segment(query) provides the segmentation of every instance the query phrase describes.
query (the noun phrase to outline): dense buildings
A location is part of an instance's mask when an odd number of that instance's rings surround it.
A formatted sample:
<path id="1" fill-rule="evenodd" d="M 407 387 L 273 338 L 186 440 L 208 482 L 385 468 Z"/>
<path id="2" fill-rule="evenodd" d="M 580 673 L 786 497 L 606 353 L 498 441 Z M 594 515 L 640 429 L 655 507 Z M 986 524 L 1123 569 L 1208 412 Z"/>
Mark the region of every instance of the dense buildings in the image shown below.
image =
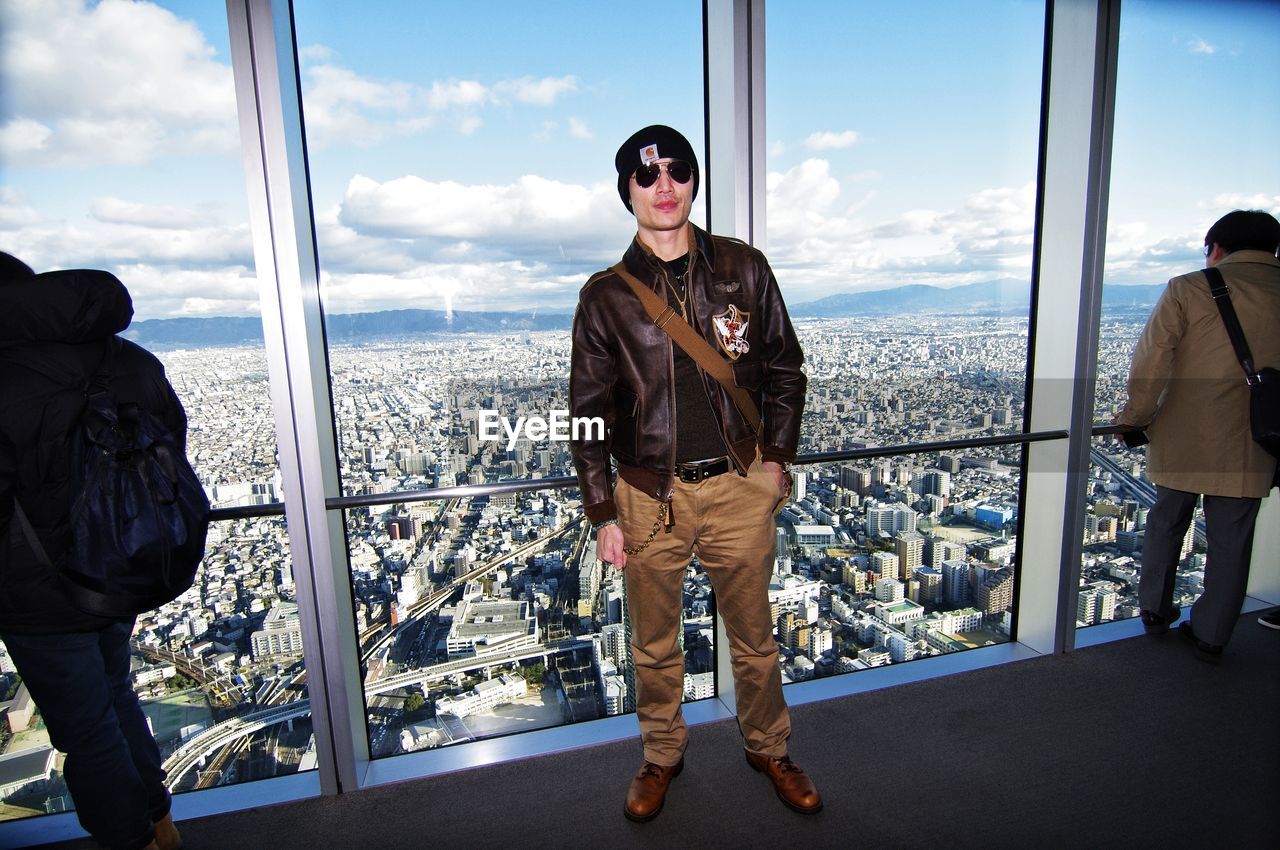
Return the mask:
<path id="1" fill-rule="evenodd" d="M 371 749 L 378 756 L 510 732 L 514 707 L 544 726 L 633 711 L 634 689 L 620 576 L 598 562 L 572 490 L 552 489 L 349 510 L 346 517 L 355 618 L 365 666 Z M 803 485 L 778 519 L 779 559 L 770 595 L 787 680 L 797 682 L 1009 640 L 1016 589 L 1016 537 L 1020 452 L 1013 446 L 802 466 Z M 480 440 L 476 411 L 493 409 L 513 419 L 566 407 L 567 332 L 432 337 L 330 349 L 341 480 L 349 493 L 372 493 L 572 475 L 564 441 Z M 191 723 L 157 729 L 167 755 L 181 756 L 185 741 L 225 719 L 279 706 L 302 706 L 270 766 L 250 748 L 219 762 L 239 775 L 296 770 L 308 748 L 303 649 L 283 521 L 264 518 L 217 523 L 195 587 L 139 623 L 136 644 L 158 672 L 148 676 L 149 711 L 181 699 L 197 707 Z M 1026 320 L 958 316 L 911 319 L 799 321 L 811 381 L 802 453 L 1010 432 L 1020 428 Z M 161 353 L 191 418 L 190 454 L 219 508 L 280 500 L 264 365 L 255 349 L 224 348 Z M 1128 482 L 1141 480 L 1142 456 L 1106 446 L 1115 464 L 1097 467 L 1090 487 L 1085 572 L 1077 617 L 1084 625 L 1133 614 L 1134 564 L 1146 503 Z M 695 563 L 685 586 L 686 699 L 713 694 L 710 584 Z M 1104 346 L 1102 386 L 1114 390 L 1129 324 Z M 210 774 L 192 771 L 172 777 L 178 788 L 206 782 Z M 1188 596 L 1198 591 L 1198 573 L 1191 571 L 1179 587 Z M 38 786 L 59 792 L 58 772 Z"/>

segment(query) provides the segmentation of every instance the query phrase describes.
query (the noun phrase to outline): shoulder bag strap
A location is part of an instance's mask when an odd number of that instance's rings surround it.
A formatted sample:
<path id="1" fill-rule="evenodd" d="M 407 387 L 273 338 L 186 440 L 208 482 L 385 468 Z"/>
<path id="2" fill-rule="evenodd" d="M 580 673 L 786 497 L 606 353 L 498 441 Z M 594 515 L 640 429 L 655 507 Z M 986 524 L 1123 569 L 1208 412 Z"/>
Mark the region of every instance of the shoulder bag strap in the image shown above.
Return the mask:
<path id="1" fill-rule="evenodd" d="M 735 383 L 732 367 L 710 347 L 708 343 L 680 316 L 678 312 L 628 271 L 619 263 L 611 267 L 630 287 L 640 300 L 651 320 L 671 338 L 683 350 L 726 389 L 739 411 L 746 419 L 753 432 L 758 436 L 761 429 L 761 419 L 758 409 L 749 394 Z"/>
<path id="2" fill-rule="evenodd" d="M 1210 292 L 1219 310 L 1235 354 L 1246 376 L 1247 382 L 1252 385 L 1257 380 L 1250 349 L 1245 338 L 1224 279 L 1218 268 L 1210 267 L 1203 270 L 1210 284 Z"/>

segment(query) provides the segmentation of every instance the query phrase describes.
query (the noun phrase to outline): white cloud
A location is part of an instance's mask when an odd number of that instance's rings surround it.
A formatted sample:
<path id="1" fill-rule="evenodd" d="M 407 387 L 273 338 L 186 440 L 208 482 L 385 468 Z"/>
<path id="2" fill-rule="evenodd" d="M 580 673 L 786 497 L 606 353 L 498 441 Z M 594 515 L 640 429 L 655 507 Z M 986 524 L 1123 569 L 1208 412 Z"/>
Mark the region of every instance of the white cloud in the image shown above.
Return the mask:
<path id="1" fill-rule="evenodd" d="M 1217 48 L 1213 45 L 1209 43 L 1202 38 L 1194 38 L 1186 44 L 1193 54 L 1212 55 L 1216 52 Z"/>
<path id="2" fill-rule="evenodd" d="M 1231 193 L 1225 193 L 1215 196 L 1210 203 L 1202 203 L 1200 207 L 1218 211 L 1223 215 L 1235 209 L 1270 211 L 1273 215 L 1280 215 L 1280 194 L 1274 194 L 1270 195 L 1262 193 L 1251 194 Z"/>
<path id="3" fill-rule="evenodd" d="M 148 269 L 156 280 L 186 273 L 217 274 L 219 269 L 242 267 L 251 268 L 253 264 L 251 236 L 247 225 L 218 223 L 213 215 L 183 210 L 173 212 L 189 219 L 187 227 L 152 226 L 154 217 L 162 209 L 111 201 L 101 206 L 108 214 L 117 213 L 117 220 L 90 219 L 82 223 L 48 220 L 32 221 L 6 238 L 14 243 L 9 249 L 40 271 L 52 268 L 103 268 L 113 271 L 126 266 L 134 270 Z M 148 310 L 157 311 L 157 307 L 149 305 Z"/>
<path id="4" fill-rule="evenodd" d="M 377 81 L 334 63 L 335 51 L 320 45 L 309 46 L 299 51 L 303 60 L 304 102 L 309 144 L 319 150 L 336 144 L 373 145 L 392 137 L 411 135 L 435 126 L 447 126 L 466 136 L 483 126 L 482 110 L 516 103 L 538 107 L 551 106 L 561 97 L 578 89 L 575 76 L 499 80 L 490 86 L 476 80 L 455 79 L 437 80 L 425 86 L 397 80 Z"/>
<path id="5" fill-rule="evenodd" d="M 0 186 L 0 231 L 11 231 L 36 224 L 39 220 L 39 214 L 30 206 L 26 202 L 22 195 L 10 187 Z"/>
<path id="6" fill-rule="evenodd" d="M 1171 278 L 1203 266 L 1203 241 L 1205 233 L 1215 219 L 1235 209 L 1260 209 L 1280 217 L 1280 195 L 1225 193 L 1195 203 L 1196 207 L 1207 212 L 1202 221 L 1170 233 L 1169 228 L 1153 226 L 1144 221 L 1111 221 L 1108 226 L 1106 249 L 1105 278 L 1108 283 L 1131 284 L 1162 283 Z"/>
<path id="7" fill-rule="evenodd" d="M 456 242 L 467 241 L 475 255 L 492 259 L 524 259 L 560 263 L 562 256 L 570 262 L 580 262 L 586 257 L 614 256 L 633 234 L 634 223 L 618 199 L 615 184 L 606 181 L 589 186 L 567 184 L 528 174 L 506 185 L 464 185 L 450 181 L 432 182 L 410 175 L 381 183 L 357 174 L 348 184 L 339 218 L 341 224 L 364 236 L 417 240 L 416 248 L 425 257 L 445 249 L 456 250 Z"/>
<path id="8" fill-rule="evenodd" d="M 95 199 L 90 205 L 90 213 L 93 218 L 105 223 L 128 224 L 166 230 L 184 229 L 210 225 L 212 221 L 211 215 L 203 212 L 166 205 L 149 205 L 134 203 L 111 197 Z"/>
<path id="9" fill-rule="evenodd" d="M 441 110 L 453 107 L 475 107 L 484 104 L 490 97 L 490 91 L 479 82 L 468 80 L 451 80 L 446 82 L 434 81 L 427 93 L 427 102 L 431 109 Z"/>
<path id="10" fill-rule="evenodd" d="M 158 152 L 179 153 L 227 152 L 236 150 L 236 115 L 231 67 L 214 59 L 214 51 L 196 26 L 151 3 L 109 0 L 88 7 L 83 0 L 7 0 L 0 54 L 12 118 L 0 135 L 0 155 L 12 166 L 60 166 L 110 162 L 143 163 Z"/>
<path id="11" fill-rule="evenodd" d="M 135 307 L 135 320 L 176 316 L 233 316 L 255 315 L 260 313 L 258 284 L 252 266 L 237 265 L 215 268 L 171 268 L 143 263 L 119 263 L 107 267 L 129 288 Z"/>
<path id="12" fill-rule="evenodd" d="M 586 122 L 576 117 L 571 116 L 569 119 L 570 126 L 569 133 L 573 137 L 585 140 L 590 140 L 594 139 L 595 135 Z"/>
<path id="13" fill-rule="evenodd" d="M 340 139 L 353 144 L 367 145 L 379 142 L 389 135 L 416 131 L 429 123 L 426 118 L 412 115 L 415 93 L 411 86 L 401 83 L 383 84 L 363 78 L 348 69 L 326 64 L 308 66 L 304 102 L 304 110 L 309 139 L 321 148 L 331 140 Z"/>
<path id="14" fill-rule="evenodd" d="M 29 118 L 16 118 L 4 125 L 0 130 L 0 155 L 9 160 L 19 159 L 31 154 L 36 154 L 46 149 L 53 132 L 48 126 Z"/>
<path id="15" fill-rule="evenodd" d="M 587 278 L 580 272 L 559 272 L 543 264 L 512 260 L 498 263 L 425 263 L 393 275 L 332 271 L 324 273 L 322 281 L 327 313 L 333 314 L 398 309 L 535 311 L 548 310 L 569 311 L 576 300 L 576 294 Z"/>
<path id="16" fill-rule="evenodd" d="M 1011 278 L 1026 280 L 1030 273 L 1035 184 L 974 192 L 957 209 L 908 209 L 889 218 L 866 219 L 866 209 L 878 198 L 874 191 L 849 200 L 825 159 L 809 159 L 784 173 L 768 174 L 768 254 L 792 300 L 801 301 L 843 291 L 921 283 L 944 286 Z"/>
<path id="17" fill-rule="evenodd" d="M 546 77 L 539 79 L 526 76 L 518 79 L 501 81 L 494 85 L 491 97 L 500 102 L 510 99 L 523 103 L 540 106 L 550 106 L 563 95 L 577 90 L 577 80 L 572 74 L 561 77 Z"/>
<path id="18" fill-rule="evenodd" d="M 836 132 L 826 131 L 813 133 L 806 138 L 804 144 L 812 150 L 823 150 L 848 148 L 857 142 L 859 136 L 856 131 L 848 131 Z"/>

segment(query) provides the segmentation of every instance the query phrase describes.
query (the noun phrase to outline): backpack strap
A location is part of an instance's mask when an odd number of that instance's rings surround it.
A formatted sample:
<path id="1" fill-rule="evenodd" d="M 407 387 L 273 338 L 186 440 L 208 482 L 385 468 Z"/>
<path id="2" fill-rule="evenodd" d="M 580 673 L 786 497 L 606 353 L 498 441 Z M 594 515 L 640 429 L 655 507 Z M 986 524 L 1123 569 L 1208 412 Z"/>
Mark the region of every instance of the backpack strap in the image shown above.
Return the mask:
<path id="1" fill-rule="evenodd" d="M 15 497 L 14 502 L 14 516 L 18 521 L 18 525 L 29 547 L 41 564 L 47 568 L 54 569 L 51 559 L 39 539 L 19 501 Z"/>

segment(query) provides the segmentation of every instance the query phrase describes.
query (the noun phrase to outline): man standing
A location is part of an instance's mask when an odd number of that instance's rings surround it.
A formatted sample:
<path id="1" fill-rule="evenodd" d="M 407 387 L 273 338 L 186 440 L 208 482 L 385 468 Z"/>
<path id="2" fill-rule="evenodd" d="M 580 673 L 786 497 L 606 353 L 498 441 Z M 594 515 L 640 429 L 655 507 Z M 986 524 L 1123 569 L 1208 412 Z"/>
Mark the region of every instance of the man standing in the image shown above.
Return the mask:
<path id="1" fill-rule="evenodd" d="M 1148 429 L 1150 441 L 1149 476 L 1157 486 L 1156 501 L 1147 518 L 1139 588 L 1141 615 L 1147 634 L 1164 634 L 1182 612 L 1172 602 L 1176 568 L 1197 499 L 1203 494 L 1208 547 L 1204 591 L 1179 629 L 1205 661 L 1220 657 L 1237 620 L 1246 591 L 1255 523 L 1261 499 L 1271 486 L 1278 462 L 1250 437 L 1249 390 L 1204 273 L 1198 271 L 1172 279 L 1156 305 L 1136 346 L 1128 384 L 1128 402 L 1116 418 L 1117 424 Z M 1280 222 L 1266 212 L 1236 210 L 1217 221 L 1204 237 L 1207 263 L 1221 272 L 1257 368 L 1280 366 L 1280 262 L 1275 255 L 1280 242 Z"/>
<path id="2" fill-rule="evenodd" d="M 620 198 L 636 218 L 637 232 L 619 267 L 594 275 L 582 289 L 574 321 L 570 400 L 573 416 L 602 417 L 609 427 L 605 438 L 576 440 L 572 448 L 586 515 L 596 530 L 598 557 L 624 570 L 644 762 L 629 786 L 624 812 L 631 820 L 646 821 L 660 814 L 670 782 L 682 769 L 688 732 L 681 713 L 685 662 L 679 646 L 684 574 L 694 553 L 710 577 L 729 638 L 738 717 L 749 765 L 769 776 L 781 801 L 799 813 L 818 813 L 823 803 L 811 780 L 786 755 L 790 730 L 767 594 L 775 560 L 774 510 L 789 495 L 789 464 L 795 458 L 806 386 L 801 352 L 775 279 L 762 253 L 737 240 L 712 236 L 688 222 L 700 178 L 696 156 L 688 141 L 673 128 L 657 125 L 641 129 L 622 144 L 615 157 Z M 691 326 L 731 368 L 734 383 L 748 392 L 761 416 L 758 433 L 729 392 L 650 319 L 627 277 L 654 293 Z M 610 470 L 610 455 L 618 466 L 616 483 Z"/>
<path id="3" fill-rule="evenodd" d="M 130 296 L 119 280 L 105 271 L 73 270 L 35 275 L 27 265 L 0 252 L 0 435 L 0 637 L 39 710 L 54 747 L 65 754 L 63 773 L 81 824 L 103 847 L 172 850 L 182 844 L 172 819 L 159 751 L 130 681 L 130 639 L 134 621 L 104 618 L 75 608 L 26 538 L 32 532 L 54 563 L 71 547 L 71 478 L 70 436 L 85 403 L 85 391 L 114 336 L 129 325 L 133 312 Z M 134 403 L 156 416 L 172 434 L 186 436 L 186 416 L 157 359 L 131 342 L 121 341 L 112 366 L 111 393 L 120 403 Z M 25 533 L 15 510 L 19 504 L 30 528 Z"/>

